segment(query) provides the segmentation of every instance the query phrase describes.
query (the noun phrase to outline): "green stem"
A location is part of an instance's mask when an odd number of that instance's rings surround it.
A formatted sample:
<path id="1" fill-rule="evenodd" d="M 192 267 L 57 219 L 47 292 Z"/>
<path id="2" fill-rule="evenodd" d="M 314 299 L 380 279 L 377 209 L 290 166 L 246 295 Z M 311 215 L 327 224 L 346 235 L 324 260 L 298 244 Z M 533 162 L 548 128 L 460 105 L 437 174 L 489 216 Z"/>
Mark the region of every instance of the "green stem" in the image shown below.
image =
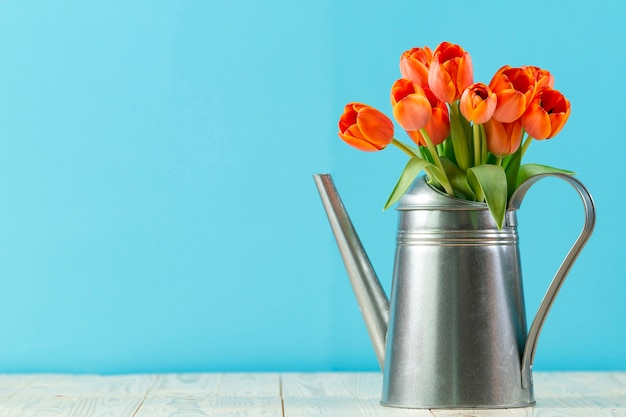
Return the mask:
<path id="1" fill-rule="evenodd" d="M 437 167 L 441 172 L 444 180 L 442 184 L 447 194 L 451 196 L 455 196 L 454 192 L 447 176 L 446 172 L 440 159 L 437 150 L 428 134 L 424 128 L 419 130 L 423 137 L 432 156 L 434 162 Z"/>
<path id="2" fill-rule="evenodd" d="M 495 165 L 498 166 L 502 166 L 503 157 L 496 157 L 495 161 Z"/>
<path id="3" fill-rule="evenodd" d="M 481 165 L 487 163 L 489 156 L 487 143 L 486 138 L 486 134 L 484 129 L 484 125 L 480 125 L 481 135 L 481 144 L 482 148 L 481 159 Z"/>
<path id="4" fill-rule="evenodd" d="M 481 165 L 482 155 L 481 129 L 479 124 L 474 123 L 472 126 L 473 145 L 474 149 L 473 151 L 474 155 L 474 166 Z"/>
<path id="5" fill-rule="evenodd" d="M 533 140 L 533 138 L 528 135 L 527 136 L 524 141 L 522 147 L 522 158 L 532 142 Z"/>
<path id="6" fill-rule="evenodd" d="M 411 158 L 416 157 L 420 157 L 420 155 L 418 155 L 411 149 L 403 143 L 394 138 L 393 138 L 391 143 L 397 147 L 401 150 Z"/>

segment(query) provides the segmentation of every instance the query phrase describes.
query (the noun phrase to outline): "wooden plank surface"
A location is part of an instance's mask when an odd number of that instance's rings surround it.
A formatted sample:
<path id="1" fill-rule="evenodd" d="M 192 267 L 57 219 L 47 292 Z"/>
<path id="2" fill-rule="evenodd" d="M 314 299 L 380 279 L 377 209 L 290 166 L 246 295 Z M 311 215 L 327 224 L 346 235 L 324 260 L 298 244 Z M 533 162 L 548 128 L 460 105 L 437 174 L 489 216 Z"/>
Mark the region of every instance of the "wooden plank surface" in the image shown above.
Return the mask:
<path id="1" fill-rule="evenodd" d="M 382 388 L 382 374 L 370 372 L 368 373 L 337 373 L 329 372 L 327 373 L 285 373 L 281 375 L 283 397 L 288 398 L 313 397 L 332 397 L 371 398 L 380 399 Z"/>
<path id="2" fill-rule="evenodd" d="M 282 378 L 285 416 L 387 416 L 424 417 L 505 417 L 612 416 L 626 416 L 626 373 L 600 373 L 578 372 L 546 373 L 537 372 L 534 379 L 537 403 L 536 407 L 485 410 L 479 409 L 455 410 L 412 410 L 381 407 L 378 403 L 382 387 L 382 377 L 379 373 L 283 374 Z"/>
<path id="3" fill-rule="evenodd" d="M 364 416 L 393 416 L 434 417 L 428 410 L 406 410 L 383 407 L 379 405 L 382 387 L 382 375 L 378 373 L 286 373 L 281 376 L 284 407 L 284 415 L 291 417 L 325 416 L 329 417 Z"/>
<path id="4" fill-rule="evenodd" d="M 153 387 L 147 395 L 151 396 L 161 396 L 178 397 L 183 396 L 205 397 L 210 396 L 233 397 L 280 397 L 280 374 L 274 373 L 189 373 L 185 374 L 159 374 Z"/>
<path id="5" fill-rule="evenodd" d="M 62 396 L 56 397 L 30 397 L 21 396 L 8 399 L 0 404 L 0 416 L 5 417 L 55 417 L 59 416 L 76 417 L 96 417 L 133 416 L 142 403 L 143 398 L 121 397 L 66 397 Z"/>
<path id="6" fill-rule="evenodd" d="M 133 417 L 203 417 L 207 416 L 216 417 L 283 417 L 280 397 L 247 397 L 242 397 L 148 397 Z"/>
<path id="7" fill-rule="evenodd" d="M 38 378 L 36 375 L 2 375 L 0 378 L 0 398 L 9 397 L 14 394 L 18 392 Z"/>
<path id="8" fill-rule="evenodd" d="M 154 387 L 146 396 L 145 400 L 134 417 L 179 417 L 195 416 L 232 417 L 236 416 L 247 417 L 283 417 L 280 389 L 280 375 L 276 373 L 221 373 L 219 374 L 176 374 L 160 375 Z"/>
<path id="9" fill-rule="evenodd" d="M 289 417 L 379 417 L 577 417 L 626 416 L 626 372 L 562 372 L 546 373 L 536 372 L 534 379 L 537 406 L 533 407 L 503 410 L 414 410 L 383 407 L 379 404 L 383 377 L 378 373 L 200 373 L 137 375 L 0 375 L 0 417 L 192 417 L 196 416 Z"/>

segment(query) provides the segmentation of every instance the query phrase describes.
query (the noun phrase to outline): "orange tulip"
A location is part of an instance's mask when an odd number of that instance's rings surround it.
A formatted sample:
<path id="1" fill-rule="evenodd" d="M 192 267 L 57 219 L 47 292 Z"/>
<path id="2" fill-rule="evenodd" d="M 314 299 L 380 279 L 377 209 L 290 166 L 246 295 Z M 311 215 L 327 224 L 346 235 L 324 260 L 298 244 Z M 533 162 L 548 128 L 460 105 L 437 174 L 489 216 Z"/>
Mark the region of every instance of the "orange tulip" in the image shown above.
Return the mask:
<path id="1" fill-rule="evenodd" d="M 350 145 L 360 150 L 367 151 L 376 151 L 384 149 L 393 140 L 394 129 L 392 121 L 386 115 L 372 107 L 359 103 L 349 103 L 344 108 L 344 112 L 341 116 L 339 122 L 339 134 L 340 138 Z"/>
<path id="2" fill-rule="evenodd" d="M 549 71 L 540 68 L 535 66 L 525 66 L 521 68 L 528 70 L 533 76 L 535 80 L 536 84 L 535 91 L 535 95 L 537 92 L 547 88 L 554 88 L 554 78 Z"/>
<path id="3" fill-rule="evenodd" d="M 533 96 L 535 89 L 535 79 L 533 74 L 529 68 L 515 68 L 505 65 L 496 72 L 489 85 L 490 89 L 497 95 L 497 105 L 493 115 L 495 120 L 505 123 L 510 123 L 522 116 Z"/>
<path id="4" fill-rule="evenodd" d="M 498 157 L 502 157 L 513 154 L 520 146 L 523 134 L 523 127 L 520 119 L 517 120 L 511 123 L 502 123 L 493 118 L 484 124 L 487 145 L 489 152 Z"/>
<path id="5" fill-rule="evenodd" d="M 464 117 L 468 120 L 478 124 L 484 123 L 491 119 L 497 104 L 497 99 L 496 94 L 492 92 L 488 86 L 482 83 L 475 83 L 466 88 L 463 93 L 460 100 L 460 110 Z"/>
<path id="6" fill-rule="evenodd" d="M 431 117 L 424 127 L 424 129 L 435 146 L 443 142 L 450 135 L 450 122 L 448 108 L 446 103 L 436 98 L 432 91 L 425 88 L 424 91 L 426 98 L 428 99 L 432 109 Z M 420 131 L 407 131 L 408 136 L 419 146 L 427 146 L 422 134 Z"/>
<path id="7" fill-rule="evenodd" d="M 545 89 L 535 96 L 528 108 L 522 117 L 522 123 L 527 133 L 535 139 L 547 139 L 556 135 L 564 126 L 570 114 L 571 109 L 570 102 L 558 90 L 550 89 Z"/>
<path id="8" fill-rule="evenodd" d="M 407 131 L 416 131 L 424 127 L 428 122 L 431 117 L 432 111 L 432 107 L 424 91 L 421 87 L 407 79 L 399 79 L 393 85 L 391 89 L 391 101 L 393 108 L 393 114 L 398 123 Z"/>
<path id="9" fill-rule="evenodd" d="M 423 48 L 413 48 L 403 53 L 400 59 L 400 71 L 402 75 L 402 78 L 408 79 L 421 87 L 428 87 L 428 72 L 432 59 L 432 50 L 426 46 Z"/>
<path id="10" fill-rule="evenodd" d="M 433 58 L 429 69 L 428 80 L 430 88 L 438 99 L 448 103 L 459 100 L 464 89 L 473 83 L 473 69 L 470 55 L 466 52 L 458 45 L 447 42 L 442 42 L 433 53 Z"/>

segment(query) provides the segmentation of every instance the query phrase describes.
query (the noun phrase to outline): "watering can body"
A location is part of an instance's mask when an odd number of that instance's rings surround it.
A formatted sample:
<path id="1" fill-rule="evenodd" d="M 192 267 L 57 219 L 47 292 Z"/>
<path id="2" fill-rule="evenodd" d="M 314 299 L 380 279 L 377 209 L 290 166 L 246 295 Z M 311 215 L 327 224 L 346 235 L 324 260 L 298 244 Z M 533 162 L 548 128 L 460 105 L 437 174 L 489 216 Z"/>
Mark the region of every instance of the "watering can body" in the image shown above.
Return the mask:
<path id="1" fill-rule="evenodd" d="M 438 194 L 423 182 L 399 203 L 399 222 L 396 246 L 396 257 L 392 284 L 382 400 L 385 405 L 426 408 L 437 407 L 449 408 L 469 405 L 508 407 L 533 404 L 534 400 L 532 386 L 522 387 L 521 360 L 526 341 L 526 324 L 515 212 L 509 212 L 504 227 L 499 231 L 484 205 L 449 198 Z"/>
<path id="2" fill-rule="evenodd" d="M 548 311 L 568 271 L 593 229 L 595 214 L 591 197 L 581 184 L 570 177 L 564 178 L 578 190 L 585 206 L 585 227 L 551 284 L 529 331 L 526 323 L 518 239 L 516 211 L 527 189 L 540 178 L 535 178 L 514 194 L 502 229 L 498 229 L 485 204 L 452 198 L 431 187 L 422 176 L 398 203 L 399 217 L 391 295 L 388 301 L 329 176 L 316 174 L 315 179 L 383 372 L 383 388 L 381 404 L 393 407 L 416 408 L 506 408 L 534 405 L 531 367 L 538 336 Z"/>

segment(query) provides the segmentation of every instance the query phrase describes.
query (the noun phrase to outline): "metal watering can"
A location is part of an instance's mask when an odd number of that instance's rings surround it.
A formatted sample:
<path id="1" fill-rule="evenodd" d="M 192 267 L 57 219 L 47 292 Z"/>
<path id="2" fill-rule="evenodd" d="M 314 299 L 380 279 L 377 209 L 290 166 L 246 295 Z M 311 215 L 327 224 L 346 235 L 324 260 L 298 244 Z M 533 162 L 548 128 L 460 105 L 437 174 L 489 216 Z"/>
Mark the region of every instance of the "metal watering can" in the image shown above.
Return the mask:
<path id="1" fill-rule="evenodd" d="M 595 209 L 591 195 L 579 181 L 570 176 L 559 174 L 541 174 L 532 177 L 520 185 L 511 198 L 502 231 L 498 229 L 485 204 L 452 198 L 430 186 L 423 177 L 419 177 L 398 203 L 399 217 L 396 252 L 390 301 L 386 295 L 373 269 L 329 175 L 317 174 L 314 178 L 346 268 L 383 374 L 382 405 L 407 408 L 505 408 L 530 406 L 535 404 L 531 371 L 538 337 L 546 317 L 565 278 L 592 232 L 595 221 Z M 540 179 L 548 176 L 562 179 L 575 188 L 583 202 L 585 213 L 584 227 L 553 279 L 527 333 L 518 240 L 516 212 L 529 188 Z"/>

